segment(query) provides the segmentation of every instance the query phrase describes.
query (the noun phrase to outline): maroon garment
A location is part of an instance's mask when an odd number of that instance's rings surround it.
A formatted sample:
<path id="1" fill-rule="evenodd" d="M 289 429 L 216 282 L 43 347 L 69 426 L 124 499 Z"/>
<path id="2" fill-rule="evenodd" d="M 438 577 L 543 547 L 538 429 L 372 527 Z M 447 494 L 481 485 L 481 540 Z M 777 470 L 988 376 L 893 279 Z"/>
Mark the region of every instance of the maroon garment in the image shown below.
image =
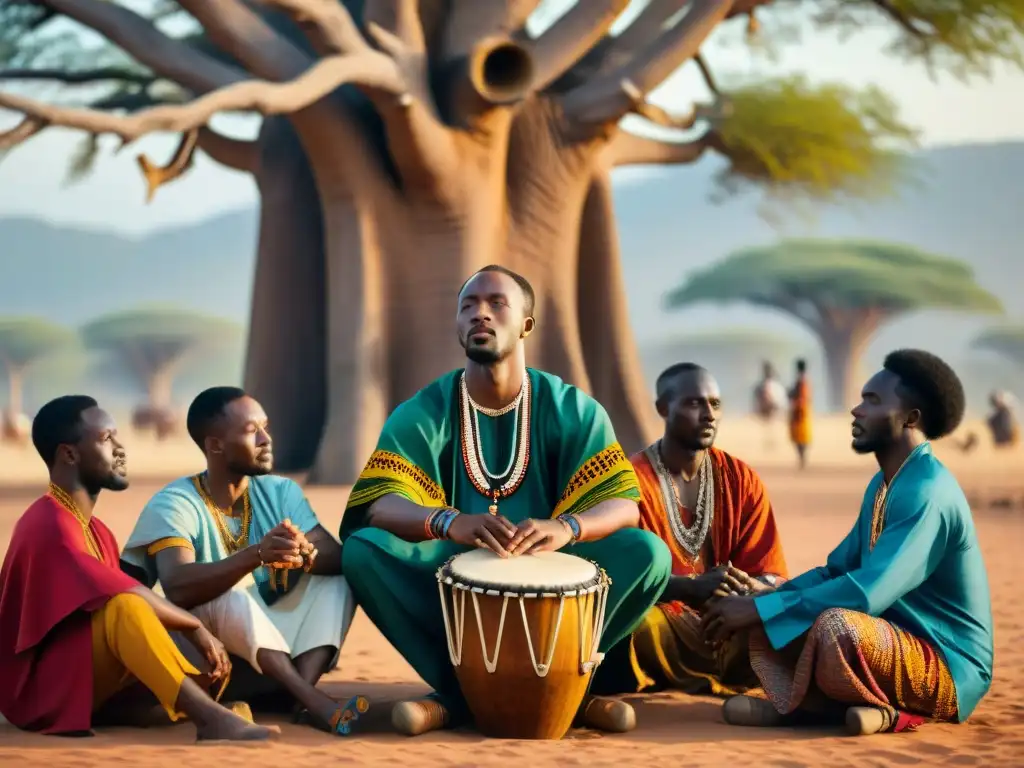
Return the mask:
<path id="1" fill-rule="evenodd" d="M 101 548 L 102 562 L 89 553 L 83 529 L 75 517 L 48 494 L 34 502 L 16 524 L 0 575 L 0 711 L 9 722 L 22 729 L 55 734 L 90 730 L 93 692 L 92 647 L 90 613 L 102 607 L 112 597 L 137 587 L 140 583 L 119 571 L 119 545 L 110 530 L 94 516 L 89 525 Z"/>

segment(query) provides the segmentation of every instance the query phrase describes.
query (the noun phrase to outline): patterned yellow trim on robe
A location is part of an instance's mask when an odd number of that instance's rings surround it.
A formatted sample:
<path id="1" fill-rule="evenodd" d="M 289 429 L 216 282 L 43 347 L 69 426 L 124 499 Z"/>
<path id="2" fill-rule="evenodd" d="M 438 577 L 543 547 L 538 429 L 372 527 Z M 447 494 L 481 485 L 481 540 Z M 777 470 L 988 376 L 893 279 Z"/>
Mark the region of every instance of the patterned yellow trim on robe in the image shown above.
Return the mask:
<path id="1" fill-rule="evenodd" d="M 564 513 L 581 513 L 603 501 L 614 498 L 626 498 L 639 500 L 640 496 L 639 484 L 632 465 L 619 443 L 613 443 L 586 461 L 574 474 L 567 484 L 562 496 L 553 512 L 552 518 Z"/>
<path id="2" fill-rule="evenodd" d="M 440 506 L 445 503 L 445 494 L 441 486 L 436 483 L 419 467 L 400 455 L 392 452 L 377 450 L 371 456 L 359 477 L 348 501 L 348 507 L 360 506 L 369 504 L 388 494 L 397 494 L 419 505 L 429 507 Z"/>
<path id="3" fill-rule="evenodd" d="M 195 551 L 192 543 L 186 539 L 178 537 L 168 537 L 156 541 L 150 544 L 147 549 L 147 555 L 152 557 L 161 551 L 171 548 L 187 548 Z"/>

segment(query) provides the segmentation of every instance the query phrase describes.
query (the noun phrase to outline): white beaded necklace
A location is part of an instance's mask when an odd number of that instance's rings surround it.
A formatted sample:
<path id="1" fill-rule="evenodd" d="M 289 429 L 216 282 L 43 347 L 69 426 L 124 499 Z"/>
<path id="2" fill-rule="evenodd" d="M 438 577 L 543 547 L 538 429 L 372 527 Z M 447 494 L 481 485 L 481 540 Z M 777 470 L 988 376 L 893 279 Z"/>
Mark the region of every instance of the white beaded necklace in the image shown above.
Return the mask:
<path id="1" fill-rule="evenodd" d="M 460 403 L 462 434 L 462 455 L 467 474 L 478 492 L 493 499 L 488 511 L 495 516 L 498 512 L 498 498 L 508 496 L 516 490 L 525 476 L 530 456 L 530 413 L 531 407 L 529 375 L 524 371 L 521 389 L 513 401 L 500 409 L 487 409 L 474 402 L 469 393 L 464 371 L 460 381 Z M 479 413 L 492 417 L 503 415 L 513 410 L 517 410 L 513 431 L 513 446 L 506 469 L 498 474 L 492 473 L 487 465 L 482 446 Z M 495 488 L 491 481 L 498 481 Z"/>

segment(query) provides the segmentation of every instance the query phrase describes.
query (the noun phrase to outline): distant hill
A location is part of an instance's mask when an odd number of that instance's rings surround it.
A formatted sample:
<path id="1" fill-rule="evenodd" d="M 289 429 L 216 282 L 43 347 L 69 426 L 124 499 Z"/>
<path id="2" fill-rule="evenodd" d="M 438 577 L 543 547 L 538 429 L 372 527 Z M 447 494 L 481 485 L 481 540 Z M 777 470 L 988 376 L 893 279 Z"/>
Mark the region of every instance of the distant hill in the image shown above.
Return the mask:
<path id="1" fill-rule="evenodd" d="M 810 223 L 793 218 L 782 233 L 759 217 L 754 197 L 734 199 L 718 206 L 708 201 L 717 161 L 711 160 L 689 167 L 623 171 L 616 178 L 615 194 L 633 328 L 642 346 L 646 371 L 686 351 L 665 347 L 681 334 L 745 325 L 788 336 L 803 350 L 814 342 L 801 327 L 783 316 L 743 306 L 699 307 L 668 315 L 661 310 L 661 294 L 690 270 L 712 263 L 738 247 L 770 242 L 781 236 L 865 237 L 902 241 L 971 262 L 981 283 L 1001 297 L 1010 315 L 1024 316 L 1024 262 L 1020 258 L 1024 221 L 1020 205 L 1024 175 L 1024 142 L 934 148 L 918 154 L 920 183 L 905 190 L 900 198 L 851 210 L 825 209 Z M 256 211 L 243 210 L 137 239 L 21 218 L 0 218 L 0 314 L 44 313 L 61 322 L 78 324 L 98 314 L 142 303 L 170 302 L 246 321 L 251 292 L 257 228 Z M 865 365 L 875 366 L 887 350 L 902 345 L 921 345 L 967 365 L 967 342 L 987 321 L 946 313 L 929 313 L 901 321 L 885 329 L 866 355 Z"/>

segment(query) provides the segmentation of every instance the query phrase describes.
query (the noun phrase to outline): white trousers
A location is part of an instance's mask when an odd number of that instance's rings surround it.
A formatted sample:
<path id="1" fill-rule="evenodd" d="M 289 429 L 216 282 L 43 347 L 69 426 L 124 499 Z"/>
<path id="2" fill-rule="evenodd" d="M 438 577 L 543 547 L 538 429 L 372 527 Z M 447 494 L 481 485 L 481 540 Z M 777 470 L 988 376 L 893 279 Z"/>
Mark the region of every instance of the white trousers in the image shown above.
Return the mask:
<path id="1" fill-rule="evenodd" d="M 303 574 L 298 586 L 269 606 L 261 598 L 250 574 L 232 589 L 211 601 L 196 607 L 192 612 L 224 645 L 228 652 L 249 662 L 255 671 L 262 674 L 257 658 L 257 651 L 264 649 L 286 653 L 293 659 L 312 649 L 325 646 L 337 649 L 330 666 L 334 667 L 353 618 L 356 603 L 344 576 L 320 576 Z"/>

